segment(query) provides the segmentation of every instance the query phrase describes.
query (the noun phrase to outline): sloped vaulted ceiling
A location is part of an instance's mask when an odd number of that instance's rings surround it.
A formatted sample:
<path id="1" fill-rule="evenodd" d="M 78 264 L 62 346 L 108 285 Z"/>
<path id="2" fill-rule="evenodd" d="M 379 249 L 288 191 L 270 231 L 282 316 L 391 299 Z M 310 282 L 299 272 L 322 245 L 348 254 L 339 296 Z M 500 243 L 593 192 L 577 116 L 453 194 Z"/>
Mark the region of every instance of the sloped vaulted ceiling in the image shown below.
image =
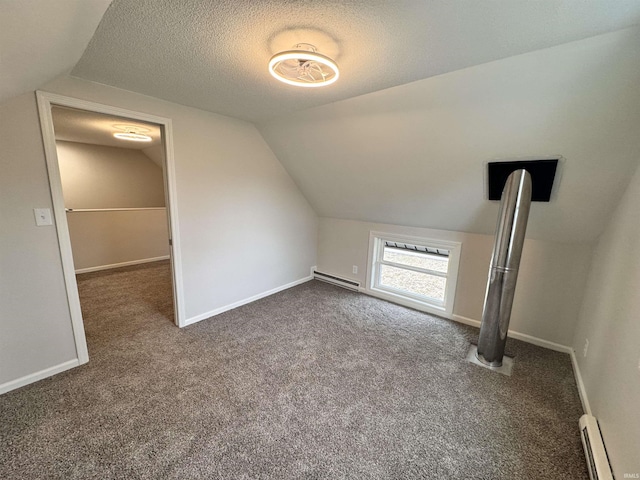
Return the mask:
<path id="1" fill-rule="evenodd" d="M 589 242 L 597 238 L 640 160 L 640 29 L 633 28 L 493 62 L 288 115 L 263 123 L 260 128 L 265 139 L 321 216 L 492 234 L 499 204 L 486 200 L 483 175 L 486 161 L 551 156 L 559 153 L 563 158 L 550 203 L 533 203 L 526 235 L 531 238 L 569 242 Z"/>
<path id="2" fill-rule="evenodd" d="M 497 0 L 489 2 L 470 0 L 434 1 L 412 0 L 397 2 L 362 0 L 353 1 L 195 0 L 187 2 L 168 0 L 114 0 L 72 74 L 79 77 L 217 113 L 257 122 L 264 137 L 319 214 L 326 216 L 492 234 L 498 206 L 484 198 L 483 163 L 496 159 L 558 155 L 564 156 L 552 203 L 533 205 L 528 237 L 571 242 L 592 241 L 599 234 L 638 162 L 640 119 L 639 29 L 620 30 L 640 23 L 640 3 L 636 0 Z M 339 82 L 325 89 L 297 89 L 277 82 L 267 73 L 267 61 L 274 53 L 308 41 L 336 60 L 343 71 Z"/>
<path id="3" fill-rule="evenodd" d="M 75 76 L 226 115 L 253 121 L 262 121 L 279 115 L 333 102 L 463 68 L 592 36 L 633 25 L 640 21 L 640 3 L 636 0 L 493 0 L 489 1 L 463 0 L 434 1 L 414 0 L 391 1 L 383 0 L 294 0 L 114 0 L 83 56 L 72 72 Z M 340 80 L 328 89 L 295 89 L 274 80 L 268 73 L 267 62 L 274 53 L 291 48 L 299 42 L 311 43 L 336 60 L 342 71 Z"/>
<path id="4" fill-rule="evenodd" d="M 83 53 L 111 0 L 0 0 L 0 102 L 28 91 L 36 89 L 49 80 L 72 69 Z"/>

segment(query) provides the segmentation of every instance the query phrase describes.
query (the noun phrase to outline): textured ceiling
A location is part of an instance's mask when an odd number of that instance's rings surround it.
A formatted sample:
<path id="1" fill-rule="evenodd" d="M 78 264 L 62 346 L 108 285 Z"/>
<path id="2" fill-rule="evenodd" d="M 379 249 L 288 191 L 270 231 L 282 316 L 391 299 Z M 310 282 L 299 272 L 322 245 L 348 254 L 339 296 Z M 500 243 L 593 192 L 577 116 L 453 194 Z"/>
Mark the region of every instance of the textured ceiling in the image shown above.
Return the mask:
<path id="1" fill-rule="evenodd" d="M 0 0 L 0 102 L 25 92 L 37 89 L 44 83 L 59 75 L 71 70 L 80 58 L 111 0 Z"/>
<path id="2" fill-rule="evenodd" d="M 496 0 L 488 2 L 473 0 L 428 1 L 423 0 L 387 1 L 362 0 L 345 2 L 336 0 L 294 1 L 254 0 L 115 0 L 107 11 L 86 51 L 72 72 L 76 76 L 190 106 L 252 121 L 259 121 L 479 64 L 592 36 L 636 24 L 640 21 L 640 0 Z M 334 58 L 341 68 L 341 79 L 335 84 L 321 89 L 300 89 L 276 82 L 267 71 L 268 60 L 276 52 L 290 48 L 298 42 L 314 43 L 321 52 Z"/>
<path id="3" fill-rule="evenodd" d="M 341 218 L 487 234 L 494 233 L 499 203 L 487 200 L 484 182 L 485 162 L 563 156 L 550 203 L 533 203 L 527 229 L 527 238 L 565 242 L 593 242 L 602 231 L 640 161 L 640 28 L 635 27 L 477 66 L 296 113 L 261 123 L 258 129 L 320 217 Z"/>
<path id="4" fill-rule="evenodd" d="M 52 113 L 56 140 L 67 141 L 115 147 L 141 150 L 161 144 L 161 131 L 158 125 L 143 122 L 104 114 L 57 106 L 52 106 Z M 145 131 L 143 132 L 152 137 L 152 142 L 137 142 L 122 140 L 113 137 L 114 133 L 123 131 L 122 125 L 133 126 Z"/>

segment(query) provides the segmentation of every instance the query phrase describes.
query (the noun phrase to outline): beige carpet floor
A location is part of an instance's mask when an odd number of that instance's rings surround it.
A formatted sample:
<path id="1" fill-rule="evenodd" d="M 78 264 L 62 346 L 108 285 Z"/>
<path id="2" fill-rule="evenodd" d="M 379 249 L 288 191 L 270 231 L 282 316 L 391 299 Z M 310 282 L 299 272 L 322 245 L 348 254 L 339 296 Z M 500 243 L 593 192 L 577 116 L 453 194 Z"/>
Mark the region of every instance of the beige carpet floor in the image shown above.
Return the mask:
<path id="1" fill-rule="evenodd" d="M 568 355 L 510 340 L 507 348 L 516 358 L 513 377 L 506 377 L 465 362 L 469 342 L 476 339 L 478 330 L 316 281 L 312 281 L 180 330 L 173 325 L 168 263 L 159 263 L 78 276 L 90 354 L 89 364 L 0 396 L 0 479 L 300 479 L 584 479 L 588 478 L 577 427 L 581 407 Z"/>

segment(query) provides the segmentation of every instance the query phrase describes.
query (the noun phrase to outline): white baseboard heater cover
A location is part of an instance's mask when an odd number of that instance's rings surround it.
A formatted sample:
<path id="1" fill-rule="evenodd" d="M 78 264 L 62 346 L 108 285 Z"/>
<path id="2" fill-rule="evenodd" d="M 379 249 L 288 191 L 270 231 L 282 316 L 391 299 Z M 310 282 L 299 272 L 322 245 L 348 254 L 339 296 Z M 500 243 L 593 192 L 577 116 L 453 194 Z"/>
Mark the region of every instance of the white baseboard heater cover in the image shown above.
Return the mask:
<path id="1" fill-rule="evenodd" d="M 359 292 L 360 283 L 352 280 L 342 278 L 337 276 L 324 273 L 316 271 L 314 271 L 314 278 L 318 280 L 348 289 L 354 291 Z"/>
<path id="2" fill-rule="evenodd" d="M 580 418 L 579 423 L 582 442 L 587 462 L 590 478 L 592 480 L 614 480 L 599 427 L 597 420 L 594 416 L 585 414 Z"/>

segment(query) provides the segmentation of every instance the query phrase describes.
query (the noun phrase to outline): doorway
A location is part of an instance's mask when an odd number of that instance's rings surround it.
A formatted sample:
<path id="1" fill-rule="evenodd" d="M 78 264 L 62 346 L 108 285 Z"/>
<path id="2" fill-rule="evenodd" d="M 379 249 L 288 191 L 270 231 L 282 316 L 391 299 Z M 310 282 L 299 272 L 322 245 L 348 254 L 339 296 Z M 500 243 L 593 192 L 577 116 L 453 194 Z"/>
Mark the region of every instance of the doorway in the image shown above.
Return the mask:
<path id="1" fill-rule="evenodd" d="M 177 217 L 171 123 L 168 119 L 37 91 L 37 96 L 51 190 L 66 287 L 79 363 L 87 363 L 88 357 L 84 323 L 76 275 L 105 275 L 114 272 L 154 265 L 167 264 L 173 296 L 173 311 L 164 316 L 179 326 L 184 326 L 180 253 L 177 232 Z"/>

